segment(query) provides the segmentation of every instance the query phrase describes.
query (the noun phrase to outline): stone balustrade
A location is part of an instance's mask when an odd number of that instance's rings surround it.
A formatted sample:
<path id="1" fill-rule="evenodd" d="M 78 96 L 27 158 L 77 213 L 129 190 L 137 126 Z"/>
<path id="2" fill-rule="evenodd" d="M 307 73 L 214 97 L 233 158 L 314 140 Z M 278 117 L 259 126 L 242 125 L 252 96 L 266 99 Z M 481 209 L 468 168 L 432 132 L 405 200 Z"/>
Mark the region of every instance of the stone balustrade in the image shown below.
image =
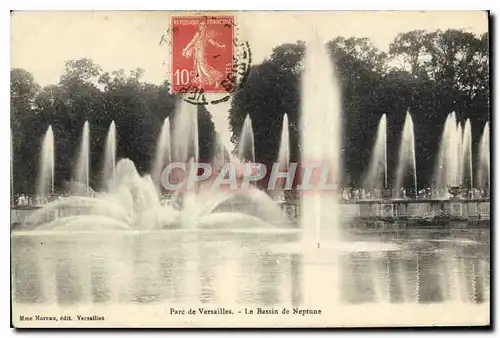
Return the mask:
<path id="1" fill-rule="evenodd" d="M 343 217 L 348 218 L 423 218 L 446 217 L 460 219 L 490 219 L 490 199 L 478 199 L 476 200 L 363 200 L 349 200 L 340 202 L 340 209 Z M 279 202 L 286 213 L 292 217 L 300 217 L 300 204 L 287 202 Z"/>
<path id="2" fill-rule="evenodd" d="M 431 219 L 437 217 L 447 217 L 453 219 L 479 220 L 477 219 L 490 220 L 490 199 L 477 199 L 475 200 L 355 200 L 340 201 L 340 209 L 344 218 L 386 218 L 397 219 L 404 218 Z M 11 208 L 11 224 L 16 224 L 23 223 L 24 219 L 40 208 L 39 206 L 15 206 Z M 290 202 L 277 202 L 288 216 L 292 218 L 296 218 L 300 217 L 300 203 Z M 78 210 L 53 210 L 59 215 L 50 215 L 56 218 L 63 215 L 59 213 L 78 214 Z"/>

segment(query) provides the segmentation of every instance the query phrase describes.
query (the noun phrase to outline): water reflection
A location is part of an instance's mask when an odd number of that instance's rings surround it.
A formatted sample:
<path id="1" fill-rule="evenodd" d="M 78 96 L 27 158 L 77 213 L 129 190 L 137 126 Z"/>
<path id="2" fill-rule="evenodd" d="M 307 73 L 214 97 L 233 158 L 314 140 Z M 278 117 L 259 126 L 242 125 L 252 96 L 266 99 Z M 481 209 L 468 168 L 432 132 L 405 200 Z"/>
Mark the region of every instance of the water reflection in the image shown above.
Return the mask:
<path id="1" fill-rule="evenodd" d="M 109 276 L 105 264 L 106 264 L 105 260 L 99 258 L 93 260 L 91 266 L 91 286 L 92 302 L 97 303 L 106 302 L 111 299 L 109 287 Z"/>
<path id="2" fill-rule="evenodd" d="M 162 252 L 158 261 L 161 281 L 162 289 L 164 293 L 164 300 L 168 302 L 173 302 L 181 298 L 180 282 L 178 284 L 179 276 L 174 274 L 174 271 L 178 271 L 181 269 L 182 261 L 182 257 L 173 257 L 166 252 Z"/>
<path id="3" fill-rule="evenodd" d="M 130 293 L 135 295 L 135 299 L 132 301 L 139 303 L 153 303 L 161 301 L 161 288 L 158 277 L 159 275 L 158 257 L 159 251 L 157 247 L 157 241 L 153 238 L 147 240 L 141 236 L 137 236 L 135 239 L 132 250 L 133 254 L 133 261 L 132 265 L 133 273 L 133 278 Z"/>
<path id="4" fill-rule="evenodd" d="M 199 272 L 200 293 L 199 297 L 201 303 L 212 303 L 216 302 L 216 292 L 214 288 L 214 281 L 216 277 L 216 262 L 220 261 L 220 257 L 218 257 L 218 248 L 213 245 L 205 244 L 207 245 L 200 245 L 198 249 L 200 254 L 199 257 L 199 266 L 198 264 Z"/>
<path id="5" fill-rule="evenodd" d="M 343 295 L 342 300 L 349 303 L 359 303 L 374 302 L 376 298 L 375 289 L 378 284 L 374 271 L 373 259 L 368 252 L 359 252 L 357 253 L 347 254 L 343 255 L 341 260 L 344 273 L 341 283 L 342 295 Z"/>
<path id="6" fill-rule="evenodd" d="M 291 267 L 290 271 L 291 285 L 291 300 L 292 306 L 299 306 L 303 301 L 303 297 L 301 291 L 301 281 L 299 277 L 302 273 L 301 264 L 302 266 L 301 256 L 297 254 L 292 254 L 290 258 L 290 263 Z"/>
<path id="7" fill-rule="evenodd" d="M 35 240 L 32 238 L 26 237 L 16 238 L 15 246 L 13 244 L 12 257 L 13 262 L 12 267 L 13 289 L 14 293 L 13 297 L 17 302 L 24 303 L 35 303 L 44 301 L 42 289 L 42 283 L 41 279 L 43 272 L 38 270 L 43 267 L 43 263 L 41 264 L 37 262 L 37 257 L 35 250 Z"/>
<path id="8" fill-rule="evenodd" d="M 310 275 L 319 271 L 326 276 L 336 276 L 339 282 L 338 302 L 354 304 L 379 303 L 422 303 L 465 302 L 480 303 L 489 301 L 490 291 L 489 234 L 482 231 L 455 233 L 441 237 L 423 231 L 420 237 L 413 232 L 402 239 L 401 232 L 395 241 L 402 245 L 401 251 L 370 251 L 344 252 L 339 257 L 337 266 L 330 264 L 314 265 L 301 253 L 273 253 L 267 244 L 295 239 L 257 234 L 214 234 L 177 232 L 154 234 L 104 236 L 99 238 L 85 237 L 76 238 L 59 236 L 55 239 L 42 236 L 14 236 L 12 240 L 12 268 L 14 301 L 21 303 L 55 302 L 68 305 L 87 302 L 98 303 L 181 303 L 190 302 L 214 304 L 256 304 L 269 307 L 285 304 L 296 306 L 304 305 L 312 292 L 324 292 L 326 301 L 333 293 L 332 277 L 317 282 Z M 387 232 L 378 237 L 387 239 Z"/>
<path id="9" fill-rule="evenodd" d="M 394 303 L 404 303 L 406 299 L 405 294 L 404 275 L 400 273 L 402 263 L 396 252 L 387 252 L 386 257 L 387 255 L 386 265 L 388 277 L 389 302 Z"/>
<path id="10" fill-rule="evenodd" d="M 72 304 L 79 303 L 82 299 L 82 295 L 84 283 L 82 283 L 83 279 L 79 273 L 78 268 L 71 259 L 59 259 L 56 261 L 55 278 L 58 304 Z"/>

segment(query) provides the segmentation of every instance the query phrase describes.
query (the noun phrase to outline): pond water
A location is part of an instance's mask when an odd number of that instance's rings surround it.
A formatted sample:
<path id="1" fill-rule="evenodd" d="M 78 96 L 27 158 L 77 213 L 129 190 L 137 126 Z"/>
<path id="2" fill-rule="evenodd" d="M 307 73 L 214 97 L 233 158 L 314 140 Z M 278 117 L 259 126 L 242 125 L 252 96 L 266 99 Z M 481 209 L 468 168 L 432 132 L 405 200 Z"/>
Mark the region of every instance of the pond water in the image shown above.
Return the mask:
<path id="1" fill-rule="evenodd" d="M 247 307 L 270 309 L 287 307 L 318 308 L 347 305 L 436 304 L 488 304 L 490 295 L 490 235 L 488 229 L 379 229 L 358 229 L 349 229 L 342 243 L 326 242 L 320 248 L 299 242 L 300 234 L 295 230 L 218 231 L 174 230 L 167 231 L 58 234 L 30 232 L 12 234 L 12 283 L 13 302 L 21 307 L 33 305 L 67 307 L 100 305 L 164 305 L 168 307 L 195 304 L 215 307 L 222 306 L 235 307 L 236 311 L 243 311 Z"/>

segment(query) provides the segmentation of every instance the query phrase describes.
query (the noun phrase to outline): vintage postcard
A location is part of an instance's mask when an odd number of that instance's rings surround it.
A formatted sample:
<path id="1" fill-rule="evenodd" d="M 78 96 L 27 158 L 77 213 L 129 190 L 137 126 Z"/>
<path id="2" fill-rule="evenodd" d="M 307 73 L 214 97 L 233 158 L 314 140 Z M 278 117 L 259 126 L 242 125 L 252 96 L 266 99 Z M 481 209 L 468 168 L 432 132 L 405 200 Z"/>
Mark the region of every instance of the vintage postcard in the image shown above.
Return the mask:
<path id="1" fill-rule="evenodd" d="M 264 328 L 477 326 L 490 325 L 490 140 L 489 13 L 485 11 L 426 12 L 370 11 L 305 12 L 17 11 L 11 13 L 11 325 L 17 328 L 125 328 L 260 327 Z"/>

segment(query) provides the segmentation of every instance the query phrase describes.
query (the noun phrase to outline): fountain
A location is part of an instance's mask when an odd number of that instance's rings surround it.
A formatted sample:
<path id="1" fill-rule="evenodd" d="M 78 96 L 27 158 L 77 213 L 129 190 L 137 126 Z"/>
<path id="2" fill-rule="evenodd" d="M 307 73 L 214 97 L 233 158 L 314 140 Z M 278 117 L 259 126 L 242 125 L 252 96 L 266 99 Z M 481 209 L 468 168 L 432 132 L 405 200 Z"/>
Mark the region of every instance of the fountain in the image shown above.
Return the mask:
<path id="1" fill-rule="evenodd" d="M 448 116 L 446 120 L 441 139 L 438 155 L 438 160 L 434 175 L 435 177 L 435 186 L 438 191 L 447 191 L 447 188 L 451 186 L 458 186 L 462 184 L 462 172 L 464 164 L 462 146 L 463 142 L 462 138 L 462 129 L 460 125 L 457 121 L 455 112 L 451 112 Z"/>
<path id="2" fill-rule="evenodd" d="M 107 217 L 129 229 L 160 229 L 186 226 L 192 229 L 205 226 L 214 227 L 245 218 L 250 224 L 254 221 L 265 228 L 283 221 L 278 216 L 276 203 L 262 191 L 253 188 L 243 194 L 232 191 L 215 191 L 204 186 L 196 186 L 194 190 L 175 190 L 168 202 L 158 195 L 159 179 L 166 164 L 173 161 L 188 164 L 184 173 L 189 175 L 199 160 L 198 107 L 179 99 L 172 119 L 165 119 L 157 141 L 156 153 L 150 174 L 140 176 L 132 161 L 125 159 L 116 163 L 116 124 L 112 122 L 109 128 L 103 164 L 103 176 L 106 192 L 87 198 L 75 196 L 43 208 L 33 218 L 33 224 L 47 223 L 43 216 L 48 216 L 48 223 L 68 225 L 63 218 L 76 216 L 72 209 L 78 210 L 79 222 L 86 223 L 85 216 Z M 319 162 L 330 170 L 325 177 L 328 185 L 339 184 L 342 170 L 341 157 L 342 118 L 340 92 L 330 57 L 324 46 L 317 39 L 309 43 L 304 63 L 301 86 L 301 142 L 300 147 L 302 163 Z M 301 195 L 300 223 L 302 227 L 304 243 L 318 245 L 322 242 L 338 244 L 341 215 L 337 192 L 322 190 L 320 186 L 314 186 Z M 456 123 L 456 116 L 452 112 L 447 120 L 442 144 L 455 152 L 462 164 L 467 158 L 468 167 L 460 173 L 458 164 L 453 167 L 458 177 L 472 174 L 470 120 L 462 127 Z M 412 117 L 407 111 L 401 139 L 396 184 L 397 191 L 404 185 L 404 176 L 411 168 L 414 188 L 417 192 L 415 145 Z M 385 113 L 380 120 L 366 184 L 387 187 L 387 118 Z M 85 121 L 74 179 L 85 187 L 85 193 L 79 195 L 89 196 L 89 154 L 90 140 L 89 123 Z M 251 118 L 247 114 L 242 127 L 238 151 L 239 158 L 255 162 L 254 138 Z M 290 162 L 290 147 L 288 117 L 284 114 L 278 157 L 279 165 L 286 167 Z M 230 161 L 226 147 L 215 147 L 215 157 L 224 158 L 218 162 L 216 173 L 225 170 Z M 57 223 L 47 212 L 61 207 L 66 210 L 57 216 Z M 481 163 L 490 163 L 485 154 L 488 147 L 483 145 Z M 302 175 L 313 175 L 302 165 Z M 50 127 L 46 137 L 50 139 L 52 132 Z M 250 219 L 249 215 L 259 215 L 258 219 Z M 482 179 L 487 171 L 482 170 Z M 243 207 L 246 202 L 251 208 Z M 169 135 L 172 128 L 172 140 Z"/>
<path id="3" fill-rule="evenodd" d="M 346 253 L 359 252 L 365 254 L 399 250 L 399 246 L 390 243 L 351 241 L 344 240 L 340 229 L 344 226 L 337 190 L 322 190 L 322 184 L 311 183 L 307 190 L 300 191 L 301 209 L 299 223 L 302 230 L 302 236 L 298 242 L 274 245 L 273 251 L 285 254 L 295 254 L 300 255 L 301 262 L 308 267 L 307 273 L 303 273 L 303 282 L 308 285 L 328 285 L 319 292 L 309 292 L 303 302 L 313 307 L 323 304 L 337 304 L 341 302 L 341 281 L 339 274 L 342 258 Z M 307 46 L 301 83 L 301 163 L 319 163 L 329 168 L 327 179 L 328 183 L 339 184 L 342 170 L 341 158 L 342 116 L 340 89 L 332 62 L 326 48 L 326 44 L 315 37 Z M 314 174 L 305 169 L 301 175 L 312 177 Z M 334 266 L 331 270 L 324 266 Z"/>
<path id="4" fill-rule="evenodd" d="M 104 186 L 109 189 L 104 193 L 74 195 L 50 203 L 35 212 L 20 225 L 21 231 L 32 230 L 64 233 L 66 231 L 92 231 L 96 232 L 124 230 L 129 231 L 147 231 L 184 228 L 194 231 L 206 228 L 228 228 L 241 230 L 248 228 L 277 230 L 288 227 L 280 209 L 267 194 L 255 188 L 251 188 L 243 191 L 230 191 L 223 189 L 213 189 L 202 186 L 195 189 L 181 189 L 175 191 L 170 200 L 161 200 L 158 193 L 158 186 L 149 174 L 142 176 L 138 173 L 133 162 L 128 159 L 121 159 L 112 170 L 114 174 L 105 176 L 108 180 Z M 176 161 L 187 163 L 186 174 L 192 174 L 191 169 L 197 163 L 199 156 L 197 107 L 183 101 L 177 105 L 174 119 L 172 152 Z M 77 166 L 75 172 L 75 181 L 84 183 L 89 191 L 89 146 L 90 138 L 88 122 L 85 122 Z M 157 158 L 153 171 L 157 174 L 169 160 L 169 119 L 164 124 L 158 141 Z M 113 163 L 116 150 L 116 128 L 113 122 L 108 135 L 105 159 L 107 163 Z M 251 122 L 246 132 L 250 139 L 253 152 L 253 136 L 251 130 Z M 185 188 L 186 176 L 181 184 Z"/>
<path id="5" fill-rule="evenodd" d="M 172 146 L 173 154 L 172 159 L 177 162 L 187 163 L 192 157 L 196 163 L 198 160 L 199 149 L 198 138 L 198 114 L 197 107 L 180 99 L 176 105 L 176 109 L 174 117 L 173 142 Z"/>
<path id="6" fill-rule="evenodd" d="M 342 134 L 342 118 L 340 89 L 332 62 L 326 49 L 326 45 L 317 36 L 308 44 L 304 62 L 304 68 L 301 81 L 301 159 L 303 163 L 311 161 L 318 161 L 329 168 L 328 177 L 329 183 L 339 184 L 342 171 L 340 151 Z M 311 191 L 304 192 L 301 198 L 301 216 L 300 223 L 302 228 L 304 241 L 319 246 L 321 241 L 326 238 L 334 241 L 338 240 L 337 228 L 341 223 L 340 208 L 338 202 L 337 192 L 323 192 L 319 186 L 314 186 Z"/>
<path id="7" fill-rule="evenodd" d="M 473 177 L 472 154 L 472 143 L 471 124 L 470 119 L 467 119 L 465 125 L 463 134 L 462 149 L 462 157 L 461 155 L 462 163 L 462 174 L 464 185 L 469 187 L 471 190 L 474 186 Z"/>
<path id="8" fill-rule="evenodd" d="M 284 113 L 283 120 L 282 129 L 277 161 L 280 172 L 284 172 L 288 170 L 290 163 L 290 147 L 289 132 L 288 115 Z M 284 189 L 286 182 L 285 178 L 280 180 L 277 180 L 275 189 L 272 193 L 274 197 L 280 199 L 284 199 Z"/>
<path id="9" fill-rule="evenodd" d="M 479 163 L 478 170 L 477 187 L 480 189 L 486 189 L 489 193 L 490 189 L 490 136 L 490 132 L 489 123 L 487 122 L 484 127 L 480 142 L 479 149 Z"/>
<path id="10" fill-rule="evenodd" d="M 444 231 L 435 231 L 420 241 L 420 232 L 400 225 L 401 217 L 405 223 L 414 213 L 384 215 L 385 207 L 419 205 L 405 201 L 350 201 L 348 206 L 358 211 L 347 216 L 336 191 L 326 191 L 313 180 L 311 188 L 299 191 L 301 207 L 297 230 L 283 222 L 281 210 L 263 191 L 253 188 L 241 192 L 199 187 L 193 190 L 176 190 L 168 200 L 158 194 L 158 173 L 172 160 L 186 164 L 188 173 L 199 160 L 198 107 L 179 101 L 173 118 L 164 121 L 157 141 L 156 154 L 150 174 L 141 175 L 129 158 L 116 161 L 116 150 L 121 150 L 115 136 L 125 134 L 112 123 L 109 130 L 104 163 L 112 164 L 112 175 L 104 175 L 106 180 L 112 180 L 112 189 L 90 196 L 65 197 L 41 207 L 14 229 L 16 252 L 13 261 L 13 301 L 31 306 L 19 313 L 37 313 L 36 309 L 46 305 L 57 310 L 69 304 L 81 313 L 93 308 L 109 317 L 118 306 L 155 312 L 174 303 L 181 307 L 209 306 L 282 308 L 321 311 L 319 316 L 289 316 L 291 325 L 301 317 L 307 320 L 334 318 L 339 325 L 347 325 L 378 311 L 400 318 L 400 322 L 412 318 L 410 311 L 397 316 L 402 309 L 417 307 L 421 313 L 429 312 L 429 302 L 444 303 L 447 290 L 434 287 L 448 282 L 449 276 L 440 261 L 442 253 L 467 258 L 468 262 L 453 262 L 452 267 L 468 265 L 453 272 L 453 276 L 468 276 L 467 268 L 475 253 L 467 247 L 456 255 L 461 240 L 449 236 L 452 245 L 446 246 L 441 242 Z M 306 163 L 317 162 L 329 169 L 326 178 L 330 186 L 340 183 L 343 172 L 341 144 L 344 123 L 340 87 L 325 41 L 315 39 L 307 46 L 301 82 L 300 151 L 303 177 L 308 175 Z M 411 116 L 407 112 L 399 152 L 398 182 L 403 185 L 403 177 L 411 165 L 416 189 L 415 139 Z M 371 165 L 376 183 L 387 187 L 387 122 L 384 114 L 380 120 Z M 239 157 L 256 161 L 251 118 L 247 115 L 241 131 Z M 77 169 L 84 167 L 83 174 L 74 175 L 89 188 L 89 124 L 85 122 Z M 284 165 L 291 163 L 288 115 L 284 114 L 277 162 Z M 36 295 L 29 304 L 14 292 L 35 289 Z M 347 217 L 356 217 L 361 227 L 347 230 Z M 487 144 L 482 145 L 481 154 L 488 152 L 488 176 L 489 172 L 489 125 Z M 225 149 L 219 146 L 215 153 L 226 159 Z M 481 282 L 488 279 L 472 274 L 472 280 Z M 442 303 L 430 310 L 443 311 Z M 354 321 L 344 321 L 349 311 Z M 227 161 L 222 161 L 219 170 L 226 168 Z M 468 127 L 464 127 L 464 149 Z M 349 297 L 358 292 L 361 297 Z M 326 323 L 315 320 L 314 325 Z M 370 219 L 373 215 L 376 229 Z M 473 311 L 481 309 L 474 304 Z M 44 292 L 40 288 L 52 288 Z"/>
<path id="11" fill-rule="evenodd" d="M 239 227 L 246 227 L 250 226 L 268 228 L 272 225 L 280 226 L 285 225 L 280 209 L 266 193 L 254 188 L 243 191 L 213 188 L 201 185 L 194 189 L 176 190 L 173 199 L 182 201 L 184 212 L 179 213 L 180 221 L 186 228 L 203 227 L 218 227 L 222 226 Z M 194 174 L 191 170 L 199 157 L 197 108 L 183 101 L 178 107 L 175 116 L 173 151 L 177 159 L 188 163 L 187 170 L 188 174 Z M 240 149 L 249 150 L 254 159 L 253 133 L 250 120 L 247 115 L 242 133 L 244 142 L 248 143 Z M 230 162 L 224 164 L 221 170 L 228 170 Z M 258 215 L 258 218 L 250 215 Z"/>
<path id="12" fill-rule="evenodd" d="M 51 125 L 49 126 L 46 132 L 43 140 L 40 161 L 40 163 L 37 187 L 37 196 L 46 196 L 54 193 L 54 171 L 55 167 L 54 154 L 54 137 Z"/>
<path id="13" fill-rule="evenodd" d="M 458 155 L 457 157 L 458 161 L 457 174 L 457 180 L 460 186 L 461 183 L 462 185 L 463 179 L 464 164 L 463 153 L 463 140 L 464 136 L 463 129 L 459 121 L 457 121 L 456 133 L 457 147 L 457 151 Z"/>
<path id="14" fill-rule="evenodd" d="M 90 161 L 90 136 L 89 125 L 88 121 L 85 121 L 83 129 L 81 142 L 80 149 L 74 176 L 73 181 L 78 184 L 74 184 L 72 189 L 74 194 L 79 194 L 89 196 L 90 194 L 90 183 L 89 179 Z"/>
<path id="15" fill-rule="evenodd" d="M 224 144 L 219 134 L 217 134 L 215 143 L 216 142 L 215 146 L 213 150 L 213 156 L 212 163 L 214 171 L 220 171 L 224 164 L 228 163 L 228 162 L 230 158 L 230 154 L 228 151 L 228 149 Z"/>
<path id="16" fill-rule="evenodd" d="M 103 181 L 107 186 L 107 191 L 113 190 L 116 186 L 116 128 L 115 123 L 113 120 L 110 125 L 106 141 L 103 163 L 103 168 L 102 177 Z"/>
<path id="17" fill-rule="evenodd" d="M 278 162 L 280 165 L 280 167 L 284 166 L 282 167 L 288 168 L 290 161 L 290 145 L 289 134 L 288 115 L 284 113 L 283 122 L 279 149 L 278 158 Z"/>
<path id="18" fill-rule="evenodd" d="M 157 141 L 156 150 L 151 174 L 154 182 L 157 187 L 158 191 L 160 191 L 161 174 L 166 165 L 168 165 L 171 161 L 170 135 L 170 124 L 169 117 L 165 118 L 165 119 L 161 129 L 159 137 Z"/>
<path id="19" fill-rule="evenodd" d="M 242 128 L 239 140 L 238 151 L 237 155 L 240 160 L 245 161 L 249 161 L 254 164 L 255 160 L 254 137 L 252 126 L 252 123 L 249 115 L 247 115 L 244 121 L 243 128 Z"/>
<path id="20" fill-rule="evenodd" d="M 404 187 L 404 181 L 405 175 L 409 168 L 407 167 L 411 166 L 411 170 L 413 175 L 413 188 L 416 194 L 418 194 L 417 186 L 416 165 L 415 143 L 413 122 L 411 116 L 409 112 L 407 112 L 403 129 L 402 134 L 399 155 L 398 167 L 397 167 L 395 187 L 396 199 L 397 197 L 401 198 L 400 189 Z"/>
<path id="21" fill-rule="evenodd" d="M 377 131 L 375 143 L 373 147 L 369 168 L 365 178 L 363 186 L 367 189 L 376 189 L 387 188 L 387 179 L 388 181 L 387 172 L 387 123 L 386 114 L 383 114 L 380 120 Z"/>

